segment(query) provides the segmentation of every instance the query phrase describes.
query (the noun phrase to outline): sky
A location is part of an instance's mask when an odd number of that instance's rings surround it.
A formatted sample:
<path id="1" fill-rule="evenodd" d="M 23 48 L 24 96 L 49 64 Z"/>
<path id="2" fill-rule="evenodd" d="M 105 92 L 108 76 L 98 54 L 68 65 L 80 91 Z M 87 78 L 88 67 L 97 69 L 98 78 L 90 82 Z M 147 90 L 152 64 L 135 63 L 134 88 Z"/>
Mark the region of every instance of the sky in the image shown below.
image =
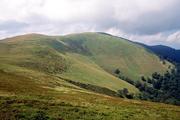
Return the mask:
<path id="1" fill-rule="evenodd" d="M 180 50 L 180 0 L 10 0 L 0 0 L 0 39 L 17 35 L 31 33 L 38 33 L 50 35 L 63 35 L 72 33 L 87 32 L 104 32 L 129 39 L 133 41 L 141 42 L 150 45 L 154 45 L 161 44 L 170 46 Z"/>

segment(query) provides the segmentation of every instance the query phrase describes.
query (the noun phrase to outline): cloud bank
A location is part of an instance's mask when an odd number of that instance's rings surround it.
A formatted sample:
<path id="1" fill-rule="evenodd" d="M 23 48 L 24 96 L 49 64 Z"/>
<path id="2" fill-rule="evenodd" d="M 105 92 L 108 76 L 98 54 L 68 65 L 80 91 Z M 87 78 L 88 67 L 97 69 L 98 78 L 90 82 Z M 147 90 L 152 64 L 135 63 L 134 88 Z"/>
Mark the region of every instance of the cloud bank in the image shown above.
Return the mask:
<path id="1" fill-rule="evenodd" d="M 19 34 L 31 33 L 33 32 L 54 35 L 61 35 L 71 33 L 91 31 L 92 32 L 100 31 L 102 32 L 106 32 L 123 37 L 133 40 L 149 44 L 163 44 L 172 46 L 178 48 L 180 48 L 180 7 L 180 0 L 132 0 L 78 0 L 14 0 L 10 2 L 7 0 L 0 0 L 0 38 L 3 38 Z"/>

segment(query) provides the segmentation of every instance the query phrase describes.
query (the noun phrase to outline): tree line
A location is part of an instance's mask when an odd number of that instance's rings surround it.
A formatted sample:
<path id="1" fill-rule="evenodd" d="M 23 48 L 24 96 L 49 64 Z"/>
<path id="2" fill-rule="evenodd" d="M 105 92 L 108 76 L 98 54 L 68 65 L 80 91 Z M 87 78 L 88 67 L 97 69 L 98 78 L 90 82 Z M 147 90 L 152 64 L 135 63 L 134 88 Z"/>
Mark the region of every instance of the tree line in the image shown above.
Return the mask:
<path id="1" fill-rule="evenodd" d="M 126 88 L 118 91 L 120 97 L 133 98 L 138 98 L 144 100 L 167 103 L 171 104 L 180 105 L 180 64 L 176 64 L 176 68 L 172 69 L 171 71 L 167 71 L 166 73 L 162 75 L 156 72 L 151 75 L 153 76 L 145 78 L 144 76 L 141 77 L 141 81 L 136 81 L 132 80 L 129 78 L 122 75 L 120 70 L 118 69 L 115 70 L 115 74 L 121 79 L 133 85 L 141 91 L 141 93 L 135 96 L 135 95 L 130 94 Z"/>

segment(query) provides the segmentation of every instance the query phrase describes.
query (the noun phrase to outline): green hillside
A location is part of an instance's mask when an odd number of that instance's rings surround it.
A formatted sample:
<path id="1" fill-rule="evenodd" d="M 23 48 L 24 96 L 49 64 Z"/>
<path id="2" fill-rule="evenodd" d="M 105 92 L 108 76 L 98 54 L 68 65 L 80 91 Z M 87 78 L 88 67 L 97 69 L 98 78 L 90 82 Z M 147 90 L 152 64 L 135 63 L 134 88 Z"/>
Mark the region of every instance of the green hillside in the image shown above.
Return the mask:
<path id="1" fill-rule="evenodd" d="M 152 74 L 154 72 L 161 72 L 159 73 L 165 72 L 170 64 L 167 62 L 166 66 L 162 64 L 158 57 L 143 47 L 139 45 L 133 43 L 127 40 L 109 35 L 108 34 L 94 33 L 85 33 L 83 34 L 74 34 L 63 37 L 59 39 L 61 40 L 67 44 L 71 48 L 72 48 L 77 51 L 72 51 L 86 56 L 87 56 L 106 71 L 110 73 L 112 73 L 118 68 L 124 76 L 127 76 L 134 80 L 140 79 L 141 76 L 148 76 Z"/>
<path id="2" fill-rule="evenodd" d="M 140 79 L 141 76 L 148 76 L 155 72 L 165 72 L 170 64 L 168 62 L 165 66 L 160 62 L 159 58 L 142 47 L 126 40 L 116 37 L 104 34 L 98 33 L 83 33 L 81 34 L 75 34 L 64 36 L 54 36 L 54 37 L 36 34 L 25 35 L 7 39 L 0 42 L 0 53 L 1 57 L 0 62 L 1 66 L 4 65 L 9 65 L 13 67 L 12 71 L 16 72 L 16 66 L 19 69 L 25 69 L 51 74 L 55 76 L 59 76 L 70 80 L 99 86 L 107 88 L 115 91 L 124 88 L 128 88 L 132 92 L 137 92 L 138 90 L 133 86 L 117 78 L 112 73 L 118 68 L 124 76 L 128 76 L 130 78 L 134 80 Z"/>
<path id="3" fill-rule="evenodd" d="M 77 81 L 85 83 L 99 86 L 108 88 L 109 89 L 116 91 L 116 90 L 121 89 L 125 87 L 127 88 L 132 92 L 137 92 L 138 90 L 133 86 L 115 77 L 96 64 L 90 57 L 79 53 L 77 48 L 73 48 L 64 42 L 58 39 L 60 38 L 58 37 L 50 37 L 41 35 L 33 34 L 29 34 L 31 35 L 20 36 L 6 40 L 2 41 L 1 44 L 0 51 L 1 57 L 0 62 L 1 66 L 5 66 L 6 65 L 11 66 L 14 68 L 10 70 L 14 73 L 17 73 L 17 68 L 20 69 L 25 69 L 42 73 L 54 75 L 52 76 L 59 76 L 67 79 L 67 78 L 73 81 Z M 9 67 L 3 67 L 6 69 Z M 76 52 L 72 51 L 77 51 L 77 54 Z"/>
<path id="4" fill-rule="evenodd" d="M 10 68 L 5 71 L 0 70 L 0 118 L 3 120 L 39 120 L 40 118 L 46 120 L 108 120 L 110 119 L 117 120 L 121 119 L 126 120 L 163 120 L 178 120 L 180 116 L 180 107 L 176 106 L 159 103 L 154 103 L 142 101 L 124 99 L 115 97 L 112 97 L 104 95 L 91 92 L 73 85 L 66 82 L 61 79 L 45 74 L 24 69 L 17 70 L 18 75 L 11 73 L 13 68 L 9 66 L 5 66 Z M 23 71 L 24 73 L 20 75 Z"/>
<path id="5" fill-rule="evenodd" d="M 176 106 L 163 104 L 117 98 L 116 91 L 127 87 L 130 93 L 139 93 L 138 89 L 132 85 L 116 77 L 114 74 L 114 69 L 120 69 L 122 74 L 129 77 L 134 80 L 138 80 L 142 75 L 147 76 L 151 75 L 154 72 L 163 72 L 168 70 L 170 63 L 162 64 L 158 57 L 142 47 L 124 39 L 100 33 L 82 33 L 63 36 L 49 36 L 37 34 L 29 34 L 6 39 L 0 41 L 0 118 L 4 118 L 4 120 L 15 120 L 38 119 L 38 117 L 46 117 L 43 119 L 60 120 L 69 120 L 79 119 L 77 120 L 100 119 L 128 119 L 143 120 L 144 118 L 153 120 L 175 119 L 179 118 L 180 108 Z"/>
<path id="6" fill-rule="evenodd" d="M 178 120 L 180 116 L 180 107 L 176 106 L 159 103 L 154 103 L 142 101 L 124 99 L 120 98 L 107 96 L 102 94 L 94 93 L 70 84 L 63 80 L 57 77 L 55 77 L 49 74 L 44 74 L 39 72 L 20 68 L 6 65 L 0 67 L 5 70 L 0 70 L 0 118 L 3 120 L 39 120 L 40 118 L 46 120 L 93 120 L 107 120 L 112 119 L 117 120 L 121 119 L 126 120 L 163 120 L 167 119 L 174 120 Z M 16 74 L 12 71 L 16 69 Z M 7 67 L 6 69 L 3 67 Z"/>

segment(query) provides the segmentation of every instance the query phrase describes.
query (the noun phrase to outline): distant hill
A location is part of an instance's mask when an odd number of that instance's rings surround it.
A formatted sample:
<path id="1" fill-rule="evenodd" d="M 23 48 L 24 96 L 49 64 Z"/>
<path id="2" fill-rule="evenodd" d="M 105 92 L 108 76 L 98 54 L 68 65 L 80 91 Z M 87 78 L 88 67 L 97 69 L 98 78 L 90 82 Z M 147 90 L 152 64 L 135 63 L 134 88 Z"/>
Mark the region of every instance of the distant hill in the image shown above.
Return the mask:
<path id="1" fill-rule="evenodd" d="M 166 59 L 168 59 L 176 62 L 180 62 L 180 50 L 177 50 L 167 46 L 159 45 L 155 45 L 157 46 L 150 46 L 149 48 L 154 52 L 157 54 L 162 56 Z"/>
<path id="2" fill-rule="evenodd" d="M 159 56 L 160 56 L 170 61 L 172 61 L 180 63 L 180 50 L 175 49 L 167 46 L 161 45 L 150 46 L 139 43 L 140 44 L 149 49 Z"/>

